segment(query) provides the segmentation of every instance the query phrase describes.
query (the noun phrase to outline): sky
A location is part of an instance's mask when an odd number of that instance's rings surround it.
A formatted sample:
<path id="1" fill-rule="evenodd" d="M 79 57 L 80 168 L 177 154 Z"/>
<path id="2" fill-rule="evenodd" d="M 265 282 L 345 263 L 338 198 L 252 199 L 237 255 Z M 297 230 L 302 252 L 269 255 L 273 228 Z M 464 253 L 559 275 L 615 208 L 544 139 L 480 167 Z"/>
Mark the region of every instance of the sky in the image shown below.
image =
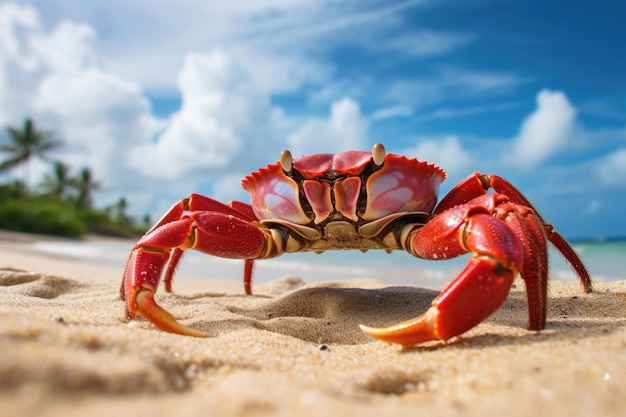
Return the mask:
<path id="1" fill-rule="evenodd" d="M 289 148 L 294 156 L 315 153 L 334 153 L 350 149 L 367 150 L 380 141 L 388 151 L 437 164 L 448 172 L 440 196 L 472 172 L 494 173 L 512 181 L 534 204 L 540 213 L 569 239 L 626 237 L 626 6 L 614 1 L 467 0 L 289 0 L 245 1 L 189 0 L 156 2 L 144 0 L 38 0 L 0 3 L 0 140 L 7 140 L 5 126 L 21 126 L 26 117 L 32 117 L 40 129 L 52 131 L 65 145 L 50 156 L 69 165 L 75 173 L 86 165 L 105 186 L 96 196 L 96 205 L 108 205 L 124 196 L 138 219 L 148 212 L 155 220 L 178 200 L 195 191 L 226 202 L 232 199 L 249 201 L 239 182 L 247 173 L 277 161 L 280 151 Z M 52 166 L 44 161 L 35 161 L 31 175 L 35 184 Z M 0 176 L 0 181 L 21 176 L 20 168 Z"/>

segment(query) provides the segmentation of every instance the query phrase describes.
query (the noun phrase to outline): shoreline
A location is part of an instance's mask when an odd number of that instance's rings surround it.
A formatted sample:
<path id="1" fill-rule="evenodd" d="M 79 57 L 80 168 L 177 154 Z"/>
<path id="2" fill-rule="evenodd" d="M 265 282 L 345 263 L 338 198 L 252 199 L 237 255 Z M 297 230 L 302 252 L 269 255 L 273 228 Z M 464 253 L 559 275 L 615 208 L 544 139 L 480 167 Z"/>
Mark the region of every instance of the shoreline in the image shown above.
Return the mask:
<path id="1" fill-rule="evenodd" d="M 468 259 L 468 255 L 443 261 L 429 261 L 413 257 L 401 251 L 388 254 L 381 251 L 371 251 L 365 254 L 355 251 L 329 251 L 322 254 L 307 252 L 288 254 L 275 258 L 255 262 L 254 282 L 264 283 L 283 275 L 298 275 L 308 282 L 331 280 L 355 279 L 364 277 L 381 280 L 391 285 L 418 285 L 430 287 L 442 287 L 461 271 Z M 4 231 L 0 231 L 0 266 L 9 263 L 7 253 L 18 251 L 41 255 L 55 260 L 62 259 L 118 268 L 118 272 L 109 271 L 116 281 L 121 273 L 134 240 L 91 235 L 81 239 L 61 238 Z M 177 269 L 177 278 L 193 280 L 193 288 L 201 289 L 207 278 L 218 278 L 229 288 L 242 280 L 243 261 L 213 257 L 194 251 L 188 251 Z M 596 282 L 612 282 L 626 279 L 626 245 L 610 243 L 589 245 L 574 244 L 574 248 L 579 254 Z M 572 268 L 554 248 L 550 247 L 550 279 L 576 282 L 577 278 Z M 28 261 L 22 260 L 19 264 L 28 266 Z M 66 271 L 57 267 L 54 271 Z M 6 254 L 2 256 L 3 249 Z"/>
<path id="2" fill-rule="evenodd" d="M 33 245 L 42 242 L 67 242 L 71 243 L 86 242 L 97 242 L 101 243 L 126 244 L 131 248 L 133 244 L 132 240 L 91 235 L 81 239 L 66 238 L 16 232 L 9 232 L 2 230 L 0 234 L 0 269 L 6 268 L 64 276 L 75 279 L 99 282 L 121 282 L 124 267 L 125 259 L 116 260 L 116 265 L 94 262 L 79 256 L 53 254 L 33 249 Z M 176 273 L 174 286 L 194 290 L 206 289 L 211 290 L 237 290 L 242 288 L 242 284 L 229 279 L 208 278 L 204 276 Z"/>

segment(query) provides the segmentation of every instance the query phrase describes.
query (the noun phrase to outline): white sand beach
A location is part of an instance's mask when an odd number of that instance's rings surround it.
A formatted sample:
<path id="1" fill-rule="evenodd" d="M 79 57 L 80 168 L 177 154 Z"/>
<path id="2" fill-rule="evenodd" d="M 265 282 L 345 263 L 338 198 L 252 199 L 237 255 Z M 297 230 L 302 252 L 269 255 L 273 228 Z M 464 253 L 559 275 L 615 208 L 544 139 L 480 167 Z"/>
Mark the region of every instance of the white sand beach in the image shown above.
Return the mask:
<path id="1" fill-rule="evenodd" d="M 626 281 L 598 282 L 593 294 L 583 294 L 577 283 L 556 280 L 551 283 L 547 329 L 541 332 L 527 331 L 525 287 L 520 280 L 501 309 L 480 326 L 446 343 L 431 343 L 406 349 L 365 338 L 357 324 L 382 325 L 412 317 L 426 309 L 438 289 L 384 284 L 368 278 L 307 284 L 292 275 L 254 286 L 255 296 L 244 296 L 241 283 L 191 276 L 176 277 L 174 295 L 160 291 L 156 299 L 184 324 L 210 333 L 210 338 L 193 338 L 164 333 L 144 320 L 126 321 L 118 294 L 121 268 L 32 251 L 32 241 L 41 237 L 2 232 L 0 238 L 0 416 L 146 416 L 379 416 L 383 415 L 470 416 L 626 416 Z"/>

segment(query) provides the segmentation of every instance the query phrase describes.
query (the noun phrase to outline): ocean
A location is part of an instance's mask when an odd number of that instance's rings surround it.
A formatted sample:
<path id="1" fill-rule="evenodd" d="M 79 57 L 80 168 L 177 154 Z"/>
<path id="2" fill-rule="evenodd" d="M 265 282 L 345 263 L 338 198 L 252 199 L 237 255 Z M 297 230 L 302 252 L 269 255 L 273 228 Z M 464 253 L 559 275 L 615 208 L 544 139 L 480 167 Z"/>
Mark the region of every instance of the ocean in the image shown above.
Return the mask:
<path id="1" fill-rule="evenodd" d="M 254 282 L 264 282 L 287 275 L 298 276 L 306 282 L 316 282 L 360 278 L 370 278 L 377 279 L 386 283 L 402 285 L 411 284 L 430 287 L 439 287 L 444 285 L 460 272 L 467 261 L 468 255 L 449 260 L 429 261 L 416 258 L 404 252 L 398 251 L 388 254 L 383 251 L 371 251 L 364 253 L 357 251 L 331 251 L 321 254 L 317 254 L 309 252 L 286 254 L 280 257 L 255 262 Z M 133 242 L 115 241 L 89 241 L 47 240 L 33 243 L 33 249 L 42 253 L 96 263 L 120 268 L 120 277 Z M 576 252 L 580 255 L 595 281 L 600 282 L 626 280 L 626 239 L 610 241 L 581 241 L 571 244 Z M 195 251 L 187 251 L 181 261 L 178 272 L 185 275 L 225 279 L 241 280 L 243 272 L 243 261 L 226 259 L 209 256 Z M 556 250 L 552 249 L 550 253 L 550 278 L 571 281 L 578 280 L 573 271 Z"/>

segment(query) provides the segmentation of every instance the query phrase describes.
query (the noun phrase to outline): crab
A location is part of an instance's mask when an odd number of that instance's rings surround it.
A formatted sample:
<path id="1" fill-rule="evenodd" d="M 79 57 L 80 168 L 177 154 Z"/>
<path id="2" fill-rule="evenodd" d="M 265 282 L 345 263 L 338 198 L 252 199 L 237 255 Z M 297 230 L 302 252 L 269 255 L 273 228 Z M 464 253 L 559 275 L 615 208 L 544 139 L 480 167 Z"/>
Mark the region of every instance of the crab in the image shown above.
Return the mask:
<path id="1" fill-rule="evenodd" d="M 439 185 L 447 178 L 445 172 L 433 164 L 386 152 L 382 144 L 375 144 L 371 152 L 347 151 L 336 154 L 315 154 L 294 159 L 289 151 L 283 151 L 278 161 L 245 177 L 241 185 L 250 194 L 251 204 L 235 201 L 226 204 L 198 194 L 192 194 L 176 203 L 135 245 L 127 262 L 120 290 L 128 320 L 140 315 L 162 330 L 185 335 L 203 337 L 207 333 L 182 325 L 153 299 L 162 277 L 166 292 L 171 292 L 174 271 L 185 250 L 193 249 L 214 256 L 244 260 L 244 287 L 246 294 L 251 294 L 253 261 L 293 252 L 355 249 L 363 251 L 381 249 L 386 251 L 403 250 L 416 257 L 433 260 L 447 259 L 467 253 L 472 254 L 463 270 L 436 297 L 427 311 L 417 317 L 383 328 L 360 326 L 364 333 L 376 339 L 407 346 L 435 340 L 448 340 L 473 328 L 503 305 L 518 274 L 524 280 L 528 303 L 529 329 L 539 331 L 546 327 L 548 275 L 548 242 L 552 243 L 571 265 L 579 278 L 584 292 L 592 292 L 592 280 L 582 261 L 565 239 L 546 222 L 523 194 L 505 179 L 495 175 L 473 173 L 460 182 L 437 205 Z"/>

